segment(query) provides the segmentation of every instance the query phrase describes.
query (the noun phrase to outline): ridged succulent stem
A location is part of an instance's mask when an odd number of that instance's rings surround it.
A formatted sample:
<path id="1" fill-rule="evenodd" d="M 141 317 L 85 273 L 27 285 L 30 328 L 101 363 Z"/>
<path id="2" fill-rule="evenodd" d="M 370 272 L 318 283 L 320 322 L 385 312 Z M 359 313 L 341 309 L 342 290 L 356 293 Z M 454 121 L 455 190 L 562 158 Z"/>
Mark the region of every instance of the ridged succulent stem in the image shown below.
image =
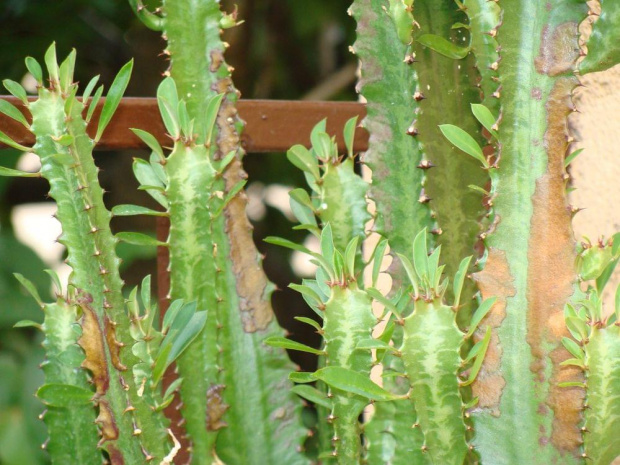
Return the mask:
<path id="1" fill-rule="evenodd" d="M 212 97 L 225 93 L 218 115 L 212 146 L 199 148 L 206 141 L 199 136 L 195 145 L 185 146 L 179 142 L 165 167 L 169 183 L 167 187 L 171 224 L 169 241 L 171 284 L 170 297 L 197 302 L 199 308 L 209 311 L 206 327 L 177 363 L 180 378 L 184 378 L 181 391 L 185 424 L 190 441 L 193 463 L 212 463 L 216 456 L 226 463 L 306 463 L 297 450 L 305 434 L 299 417 L 301 404 L 291 392 L 287 374 L 293 368 L 284 351 L 263 346 L 264 339 L 280 332 L 269 301 L 273 285 L 268 282 L 260 266 L 260 257 L 252 241 L 251 228 L 245 213 L 246 197 L 238 194 L 228 202 L 222 214 L 217 215 L 209 209 L 218 204 L 217 196 L 232 191 L 246 176 L 241 165 L 242 151 L 239 138 L 243 125 L 234 108 L 238 95 L 230 77 L 231 70 L 224 60 L 225 45 L 220 38 L 222 20 L 231 18 L 222 14 L 219 1 L 165 0 L 162 9 L 164 38 L 169 42 L 166 52 L 171 61 L 170 73 L 175 80 L 179 96 L 187 107 L 187 114 L 197 128 L 205 127 L 205 106 Z M 223 173 L 214 171 L 215 162 L 232 152 L 237 155 Z"/>
<path id="2" fill-rule="evenodd" d="M 388 14 L 386 2 L 375 0 L 356 0 L 349 9 L 357 24 L 357 39 L 352 49 L 361 61 L 361 78 L 358 84 L 358 92 L 367 100 L 367 116 L 362 124 L 370 133 L 369 148 L 363 160 L 372 171 L 372 183 L 370 194 L 376 205 L 377 215 L 374 229 L 389 241 L 392 254 L 400 253 L 411 256 L 413 239 L 417 233 L 426 227 L 431 230 L 434 224 L 428 204 L 419 201 L 422 194 L 426 171 L 429 167 L 416 137 L 417 131 L 416 123 L 421 95 L 411 47 L 400 40 L 397 23 Z M 375 413 L 365 428 L 369 464 L 395 464 L 426 463 L 426 458 L 421 451 L 423 439 L 419 429 L 411 428 L 417 419 L 412 405 L 407 399 L 375 404 Z M 392 392 L 405 394 L 409 387 L 402 377 L 384 377 L 384 387 Z M 401 360 L 387 353 L 383 361 L 384 373 L 404 371 Z M 405 273 L 396 258 L 390 270 L 395 290 L 406 280 Z M 400 344 L 402 330 L 397 326 L 394 336 L 395 344 Z"/>
<path id="3" fill-rule="evenodd" d="M 50 195 L 57 201 L 57 216 L 63 227 L 63 233 L 59 240 L 68 248 L 68 264 L 73 268 L 69 284 L 75 291 L 74 303 L 82 308 L 82 335 L 78 342 L 87 353 L 83 366 L 91 371 L 96 389 L 96 399 L 99 409 L 98 422 L 101 430 L 102 442 L 113 463 L 139 462 L 150 456 L 161 459 L 168 453 L 168 444 L 163 415 L 154 413 L 137 392 L 131 370 L 137 361 L 130 349 L 129 319 L 125 311 L 119 268 L 120 261 L 115 253 L 116 240 L 109 229 L 110 213 L 103 203 L 103 191 L 98 182 L 97 169 L 92 158 L 93 141 L 86 133 L 86 124 L 82 116 L 83 104 L 76 99 L 73 85 L 61 85 L 51 69 L 51 89 L 40 87 L 38 100 L 28 105 L 33 117 L 32 131 L 37 139 L 33 150 L 41 159 L 43 176 L 50 182 Z"/>
<path id="4" fill-rule="evenodd" d="M 573 71 L 578 54 L 577 27 L 585 13 L 583 2 L 560 0 L 541 2 L 530 0 L 505 0 L 500 3 L 503 21 L 497 35 L 501 58 L 498 69 L 501 87 L 501 119 L 498 138 L 499 154 L 494 167 L 490 168 L 494 220 L 489 231 L 485 233 L 487 250 L 484 270 L 474 276 L 484 297 L 495 296 L 499 299 L 485 322 L 493 328 L 489 350 L 480 375 L 473 388 L 473 395 L 479 397 L 479 405 L 474 414 L 476 429 L 475 444 L 482 461 L 499 465 L 519 463 L 546 464 L 556 461 L 565 464 L 579 463 L 581 437 L 578 428 L 582 391 L 578 387 L 563 389 L 557 385 L 566 375 L 558 365 L 569 356 L 559 343 L 565 331 L 561 317 L 563 305 L 572 294 L 575 280 L 573 242 L 570 224 L 571 215 L 566 201 L 564 159 L 568 147 L 566 117 L 572 111 L 571 92 L 577 83 Z M 544 280 L 540 276 L 553 276 L 553 281 Z"/>

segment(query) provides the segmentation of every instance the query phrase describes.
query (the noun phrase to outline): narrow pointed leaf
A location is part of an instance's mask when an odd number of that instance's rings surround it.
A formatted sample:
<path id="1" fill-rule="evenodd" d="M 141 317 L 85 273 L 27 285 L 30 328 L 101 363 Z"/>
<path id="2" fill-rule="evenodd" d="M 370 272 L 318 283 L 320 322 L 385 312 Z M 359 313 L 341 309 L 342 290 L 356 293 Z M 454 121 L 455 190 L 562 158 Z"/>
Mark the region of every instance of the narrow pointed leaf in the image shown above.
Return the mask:
<path id="1" fill-rule="evenodd" d="M 461 59 L 467 56 L 470 51 L 470 47 L 461 47 L 456 45 L 442 37 L 432 34 L 424 34 L 416 39 L 419 43 L 433 50 L 442 55 L 452 59 Z"/>
<path id="2" fill-rule="evenodd" d="M 397 399 L 403 397 L 389 393 L 375 383 L 366 376 L 355 371 L 341 367 L 329 366 L 319 370 L 314 374 L 315 378 L 320 380 L 332 387 L 376 401 L 388 401 Z"/>
<path id="3" fill-rule="evenodd" d="M 489 164 L 484 155 L 480 146 L 473 137 L 459 127 L 449 124 L 444 124 L 439 126 L 440 129 L 443 134 L 454 146 L 481 162 L 484 167 L 488 168 Z"/>
<path id="4" fill-rule="evenodd" d="M 300 351 L 310 353 L 317 355 L 323 355 L 324 352 L 306 345 L 291 340 L 284 337 L 272 337 L 265 340 L 265 344 L 273 347 L 284 348 L 284 349 Z"/>
<path id="5" fill-rule="evenodd" d="M 101 113 L 95 138 L 95 142 L 99 140 L 104 132 L 119 104 L 130 80 L 133 66 L 133 60 L 131 60 L 123 66 L 115 78 L 109 90 L 104 104 Z"/>
<path id="6" fill-rule="evenodd" d="M 305 385 L 296 385 L 290 390 L 293 392 L 303 398 L 318 405 L 322 406 L 329 409 L 333 408 L 333 404 L 331 400 L 324 395 L 326 394 L 311 386 Z"/>

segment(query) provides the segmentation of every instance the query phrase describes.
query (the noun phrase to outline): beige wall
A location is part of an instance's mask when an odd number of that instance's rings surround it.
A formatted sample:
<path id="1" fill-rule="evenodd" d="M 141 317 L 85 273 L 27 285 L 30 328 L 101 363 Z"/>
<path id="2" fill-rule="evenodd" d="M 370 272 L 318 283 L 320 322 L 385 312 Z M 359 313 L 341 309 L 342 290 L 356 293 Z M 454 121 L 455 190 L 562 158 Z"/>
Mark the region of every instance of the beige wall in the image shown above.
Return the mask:
<path id="1" fill-rule="evenodd" d="M 569 169 L 572 179 L 572 187 L 578 188 L 569 195 L 572 205 L 584 209 L 575 215 L 573 222 L 576 240 L 586 236 L 595 241 L 601 236 L 609 237 L 620 230 L 620 65 L 609 70 L 584 76 L 581 80 L 584 86 L 576 89 L 574 99 L 579 112 L 572 115 L 570 121 L 573 136 L 576 140 L 574 148 L 585 148 Z M 613 284 L 609 285 L 607 294 L 613 293 L 620 278 L 620 270 L 616 271 Z M 611 302 L 607 297 L 606 302 Z"/>

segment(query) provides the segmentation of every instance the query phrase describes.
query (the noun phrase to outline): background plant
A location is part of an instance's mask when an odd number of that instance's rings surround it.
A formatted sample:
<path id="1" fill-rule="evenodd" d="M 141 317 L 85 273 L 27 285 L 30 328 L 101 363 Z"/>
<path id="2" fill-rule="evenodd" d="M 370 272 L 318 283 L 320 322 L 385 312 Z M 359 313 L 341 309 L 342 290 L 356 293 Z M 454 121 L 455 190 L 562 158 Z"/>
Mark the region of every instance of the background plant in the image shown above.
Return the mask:
<path id="1" fill-rule="evenodd" d="M 320 222 L 302 222 L 303 228 L 320 234 L 321 252 L 313 255 L 323 271 L 317 276 L 316 286 L 330 282 L 334 290 L 323 289 L 318 296 L 319 305 L 332 308 L 350 308 L 351 316 L 368 316 L 368 304 L 370 297 L 385 305 L 384 316 L 391 320 L 379 339 L 336 336 L 341 328 L 330 324 L 331 318 L 326 318 L 320 331 L 326 342 L 324 349 L 310 349 L 320 355 L 327 355 L 326 366 L 311 374 L 293 374 L 291 379 L 303 382 L 320 380 L 327 385 L 327 401 L 322 396 L 323 388 L 319 385 L 317 391 L 310 391 L 317 403 L 351 418 L 343 428 L 334 414 L 324 418 L 318 408 L 319 458 L 327 460 L 329 454 L 341 461 L 357 462 L 364 456 L 379 463 L 416 460 L 421 463 L 441 461 L 461 464 L 466 454 L 469 460 L 498 463 L 530 462 L 540 460 L 576 463 L 585 458 L 603 463 L 614 458 L 614 442 L 604 437 L 588 436 L 588 429 L 579 429 L 583 392 L 580 381 L 569 381 L 583 368 L 587 373 L 589 399 L 602 399 L 600 390 L 613 383 L 614 359 L 598 365 L 598 354 L 614 352 L 614 337 L 607 317 L 602 317 L 598 294 L 617 260 L 613 247 L 610 255 L 601 244 L 605 264 L 594 289 L 583 298 L 575 285 L 574 248 L 571 242 L 570 219 L 572 211 L 566 204 L 565 167 L 577 154 L 569 155 L 565 118 L 571 109 L 570 96 L 577 81 L 572 77 L 577 56 L 577 25 L 586 11 L 581 2 L 552 2 L 544 6 L 524 1 L 507 0 L 498 5 L 488 4 L 451 2 L 427 4 L 395 0 L 387 5 L 376 2 L 353 12 L 357 19 L 360 39 L 357 47 L 362 55 L 362 91 L 369 99 L 369 127 L 375 124 L 376 132 L 371 131 L 371 149 L 369 159 L 376 176 L 370 193 L 379 205 L 378 223 L 380 232 L 391 242 L 394 259 L 390 273 L 395 277 L 394 295 L 386 296 L 373 289 L 362 290 L 356 280 L 356 265 L 362 265 L 356 242 L 365 235 L 363 228 L 357 228 L 350 238 L 352 231 L 333 233 L 334 221 L 341 217 L 329 217 L 328 199 L 348 196 L 344 185 L 325 183 L 331 166 L 342 165 L 330 153 L 330 138 L 321 131 L 314 131 L 313 152 L 295 151 L 298 158 L 312 161 L 315 155 L 324 167 L 324 173 L 317 167 L 311 170 L 310 186 L 322 202 L 316 206 L 310 198 L 303 210 L 297 205 L 297 214 L 309 220 L 318 212 Z M 151 28 L 166 30 L 173 59 L 172 71 L 180 84 L 167 80 L 160 86 L 159 101 L 168 131 L 175 141 L 175 148 L 169 158 L 165 158 L 160 148 L 149 143 L 148 134 L 140 134 L 155 153 L 149 164 L 137 162 L 135 171 L 142 187 L 156 197 L 170 195 L 159 199 L 172 217 L 176 206 L 184 214 L 174 218 L 167 246 L 171 249 L 173 274 L 189 265 L 189 277 L 200 269 L 202 261 L 191 259 L 187 244 L 175 239 L 175 224 L 186 223 L 180 231 L 195 242 L 211 248 L 211 267 L 215 263 L 214 293 L 207 292 L 204 298 L 182 278 L 173 280 L 173 293 L 188 300 L 196 299 L 212 313 L 203 336 L 198 336 L 206 349 L 203 353 L 211 363 L 198 363 L 207 370 L 190 387 L 206 382 L 196 395 L 186 392 L 183 396 L 196 405 L 187 417 L 198 414 L 188 427 L 190 450 L 194 461 L 210 461 L 219 455 L 226 460 L 270 460 L 277 455 L 280 445 L 273 433 L 266 432 L 261 439 L 238 450 L 231 449 L 226 437 L 232 431 L 243 431 L 250 422 L 235 422 L 227 426 L 220 421 L 241 411 L 248 418 L 258 418 L 261 425 L 266 426 L 265 420 L 243 409 L 242 399 L 235 394 L 243 384 L 243 376 L 252 376 L 252 366 L 241 376 L 226 374 L 227 349 L 240 345 L 252 348 L 252 354 L 282 361 L 282 369 L 286 363 L 283 354 L 271 352 L 261 345 L 274 329 L 247 337 L 230 325 L 238 308 L 231 286 L 243 297 L 248 288 L 244 288 L 246 280 L 234 262 L 218 264 L 221 251 L 230 248 L 233 259 L 235 247 L 243 242 L 251 253 L 253 249 L 247 235 L 223 236 L 224 216 L 227 230 L 238 224 L 245 232 L 245 224 L 239 209 L 243 204 L 243 196 L 238 196 L 244 175 L 239 165 L 241 154 L 237 149 L 239 124 L 235 124 L 234 102 L 236 97 L 228 76 L 229 70 L 221 59 L 222 45 L 216 37 L 220 27 L 233 26 L 236 20 L 235 13 L 223 16 L 218 8 L 206 6 L 204 19 L 210 26 L 204 31 L 213 38 L 202 44 L 209 52 L 206 61 L 185 59 L 176 42 L 191 28 L 185 27 L 201 15 L 185 18 L 179 36 L 175 36 L 175 19 L 180 20 L 188 11 L 183 4 L 170 3 L 163 13 L 151 13 L 138 2 L 131 2 L 138 14 Z M 163 426 L 142 421 L 137 429 L 134 419 L 132 439 L 129 434 L 130 428 L 124 415 L 119 415 L 124 393 L 110 392 L 99 381 L 93 401 L 97 405 L 106 451 L 113 461 L 118 461 L 119 453 L 129 455 L 131 462 L 150 454 L 149 449 L 138 451 L 135 435 L 145 439 L 153 451 L 166 443 L 155 439 L 164 431 Z M 451 317 L 443 320 L 448 331 L 440 331 L 441 325 L 430 325 L 428 348 L 442 340 L 455 342 L 446 375 L 445 388 L 451 383 L 457 392 L 451 415 L 442 415 L 443 408 L 426 409 L 422 407 L 437 404 L 427 400 L 423 373 L 426 368 L 415 364 L 425 358 L 423 345 L 407 343 L 419 339 L 420 333 L 407 331 L 407 322 L 431 320 L 442 312 Z M 477 234 L 487 248 L 473 266 L 483 270 L 474 275 L 483 297 L 495 297 L 482 303 L 479 312 L 473 313 L 466 307 L 459 309 L 463 285 L 454 286 L 455 310 L 459 310 L 460 330 L 452 318 L 450 307 L 443 302 L 444 285 L 440 285 L 439 246 L 433 243 L 427 251 L 425 233 L 427 226 L 437 237 L 435 242 L 447 251 L 446 269 L 457 269 L 455 283 L 462 283 L 470 260 L 460 262 L 463 250 L 474 248 L 473 236 Z M 79 308 L 74 316 L 82 315 L 81 324 L 88 334 L 97 334 L 96 326 L 108 328 L 106 312 L 121 308 L 119 283 L 103 288 L 105 293 L 112 292 L 113 301 L 98 295 L 95 307 L 104 309 L 95 325 L 89 323 L 89 315 L 98 314 L 90 305 L 91 294 L 84 294 L 80 284 L 76 296 L 67 295 L 69 303 L 73 298 Z M 92 363 L 94 350 L 88 343 L 92 338 L 80 338 L 87 360 L 86 366 L 97 381 L 99 372 L 112 379 L 119 376 L 110 366 L 123 370 L 114 336 L 106 337 L 102 347 L 107 369 L 103 370 Z M 589 56 L 600 56 L 613 63 L 614 51 L 609 49 L 600 31 L 611 30 L 615 13 L 612 7 L 596 23 Z M 50 157 L 63 159 L 61 146 L 67 148 L 71 156 L 89 155 L 74 144 L 74 135 L 58 133 L 52 124 L 47 134 L 43 131 L 39 137 L 52 137 Z M 53 60 L 48 58 L 53 92 L 56 73 L 67 104 L 63 110 L 69 115 L 73 108 L 73 87 L 68 87 L 72 56 L 56 71 L 50 64 Z M 481 210 L 477 197 L 465 195 L 467 184 L 462 184 L 462 172 L 477 176 L 476 161 L 488 172 L 491 184 L 485 187 L 483 179 L 470 184 L 475 194 L 483 193 L 483 204 L 488 210 L 479 226 L 476 212 Z M 201 178 L 200 185 L 211 186 L 196 210 L 183 189 L 173 188 L 176 181 L 181 186 L 194 176 Z M 383 377 L 401 381 L 393 384 L 388 380 L 382 389 L 368 379 L 369 353 L 393 375 Z M 376 412 L 362 438 L 355 419 L 369 400 L 376 400 Z M 405 135 L 418 142 L 402 142 L 393 159 L 379 156 L 386 139 L 372 137 L 389 135 L 398 142 Z M 404 218 L 421 215 L 422 221 L 395 226 L 395 219 L 404 219 L 391 213 L 392 204 L 414 207 Z M 300 420 L 294 412 L 292 421 L 281 423 L 290 426 L 290 434 L 285 434 L 287 447 L 301 440 Z M 440 449 L 435 433 L 445 434 L 450 431 L 457 435 L 449 443 L 463 446 L 447 451 Z M 284 379 L 281 368 L 256 377 L 258 391 L 270 389 L 263 379 Z M 473 56 L 480 72 L 481 105 L 477 103 L 473 88 L 477 75 L 468 71 Z M 192 158 L 202 153 L 191 171 L 181 163 L 174 167 L 175 152 Z M 96 217 L 103 208 L 96 208 L 93 238 L 106 235 L 103 217 Z M 139 244 L 155 244 L 151 238 L 124 232 L 120 237 Z M 220 107 L 220 120 L 216 119 L 217 144 L 210 145 L 210 120 Z M 199 86 L 195 96 L 210 110 L 203 114 L 192 112 L 194 86 Z M 111 254 L 99 275 L 116 274 L 117 261 Z M 594 412 L 586 421 L 595 431 L 607 412 Z M 468 363 L 473 363 L 468 380 L 459 379 L 461 357 Z M 143 391 L 129 384 L 127 391 L 137 404 L 144 402 Z M 403 107 L 386 119 L 394 104 L 388 97 L 394 89 Z M 350 306 L 346 295 L 337 290 L 353 286 L 351 295 L 365 296 Z M 457 149 L 471 156 L 448 161 L 444 151 Z M 587 280 L 582 267 L 591 248 L 584 246 L 579 253 L 581 279 Z M 106 418 L 106 411 L 121 422 L 122 435 L 105 427 L 116 423 Z M 88 207 L 83 209 L 88 217 L 93 204 L 91 198 L 82 198 L 81 188 L 72 200 L 79 199 Z M 567 310 L 567 327 L 563 325 L 562 306 L 573 295 L 573 311 Z M 301 347 L 277 336 L 267 340 L 280 347 Z M 437 85 L 431 81 L 429 69 L 451 77 Z M 139 357 L 147 366 L 155 361 L 147 344 Z M 372 321 L 361 318 L 359 331 L 351 333 L 362 335 L 372 329 Z M 386 162 L 396 162 L 392 168 L 410 174 L 402 178 L 390 175 Z M 22 100 L 26 93 L 9 81 L 6 87 Z M 157 376 L 147 370 L 143 374 L 149 386 L 156 387 Z M 408 438 L 398 437 L 411 424 L 421 429 Z M 459 332 L 474 336 L 475 345 L 461 344 Z M 207 434 L 201 426 L 205 390 L 207 394 L 206 412 Z M 117 212 L 132 213 L 149 211 L 138 207 L 122 206 Z M 330 428 L 324 424 L 335 423 L 328 455 L 324 453 Z M 442 196 L 433 203 L 429 193 L 435 184 Z M 552 283 L 538 279 L 551 269 L 556 280 Z M 449 107 L 453 120 L 440 121 L 441 111 Z M 356 195 L 366 191 L 358 181 L 349 186 Z M 414 305 L 412 314 L 406 313 L 410 292 L 414 301 L 424 300 Z M 413 399 L 413 407 L 403 416 L 398 408 Z M 518 445 L 510 434 L 516 424 L 520 425 Z M 139 407 L 129 404 L 136 411 L 130 414 L 135 418 L 146 418 Z M 583 333 L 580 329 L 584 323 L 602 332 Z M 53 112 L 41 112 L 45 117 L 43 127 L 53 119 Z M 147 319 L 154 314 L 147 309 L 145 314 L 135 309 L 134 314 Z M 463 208 L 456 208 L 451 194 L 464 201 Z M 570 332 L 583 346 L 583 354 L 578 344 L 564 337 Z M 227 94 L 219 108 L 218 89 Z M 258 307 L 251 304 L 249 310 L 254 321 Z M 537 9 L 534 15 L 523 15 L 524 8 Z M 410 200 L 401 204 L 394 201 L 403 194 Z M 433 165 L 433 160 L 442 160 L 438 168 L 427 172 Z M 399 253 L 399 238 L 403 248 L 411 248 L 409 253 Z M 293 398 L 288 396 L 291 402 L 290 412 L 298 411 Z M 77 270 L 77 283 L 88 277 Z M 367 27 L 383 29 L 380 34 L 369 32 Z M 229 361 L 245 362 L 242 358 L 235 358 L 233 350 Z M 380 257 L 386 243 L 382 241 L 376 256 Z M 488 310 L 480 331 L 474 330 Z M 569 352 L 578 360 L 588 361 L 582 364 L 570 360 Z M 462 412 L 474 421 L 462 423 Z M 36 76 L 40 74 L 30 61 L 31 73 Z M 406 52 L 397 60 L 392 60 L 395 52 Z M 581 448 L 581 434 L 585 434 L 585 452 Z M 333 248 L 334 238 L 346 245 Z M 251 272 L 261 282 L 268 286 L 259 273 Z M 294 460 L 306 461 L 301 454 L 294 454 Z M 456 88 L 458 99 L 447 97 Z M 475 295 L 471 284 L 464 294 Z M 79 398 L 80 391 L 74 389 L 72 399 Z M 194 74 L 202 77 L 181 82 Z M 177 96 L 176 86 L 181 88 L 182 99 Z M 386 84 L 373 89 L 372 82 Z M 434 98 L 429 98 L 422 92 L 425 88 Z M 479 375 L 470 392 L 467 387 Z M 302 205 L 306 199 L 300 196 L 296 201 Z M 569 44 L 566 48 L 557 48 L 558 43 Z M 268 309 L 262 309 L 260 315 L 269 315 Z M 205 164 L 204 149 L 210 154 Z M 410 264 L 405 257 L 412 255 L 414 259 Z M 408 279 L 412 285 L 411 291 L 406 289 Z M 222 360 L 223 376 L 217 362 Z M 128 330 L 126 322 L 123 327 L 118 333 Z M 484 130 L 477 130 L 476 119 Z M 304 393 L 301 389 L 295 388 L 291 392 Z M 287 393 L 283 380 L 279 386 Z M 440 130 L 446 140 L 437 137 Z M 238 264 L 247 263 L 238 256 Z M 561 276 L 565 284 L 557 286 Z M 106 329 L 106 334 L 113 334 L 113 329 Z M 179 450 L 174 440 L 173 452 Z M 468 46 L 468 29 L 472 33 Z M 392 45 L 402 43 L 401 50 Z M 106 251 L 113 242 L 108 239 Z M 143 338 L 152 332 L 147 328 Z M 478 456 L 468 453 L 473 448 Z M 196 137 L 193 127 L 200 129 Z M 523 381 L 526 387 L 516 388 Z M 455 399 L 445 391 L 446 398 Z M 499 28 L 500 14 L 504 19 Z M 490 38 L 480 38 L 481 32 Z M 385 47 L 386 37 L 392 37 Z M 598 344 L 586 341 L 590 337 Z M 262 284 L 252 290 L 260 291 Z M 233 409 L 226 414 L 227 405 Z M 455 215 L 467 211 L 472 214 Z M 7 107 L 4 112 L 15 112 Z M 207 249 L 201 258 L 209 255 Z M 196 354 L 190 349 L 186 354 Z M 6 170 L 5 174 L 17 174 Z"/>

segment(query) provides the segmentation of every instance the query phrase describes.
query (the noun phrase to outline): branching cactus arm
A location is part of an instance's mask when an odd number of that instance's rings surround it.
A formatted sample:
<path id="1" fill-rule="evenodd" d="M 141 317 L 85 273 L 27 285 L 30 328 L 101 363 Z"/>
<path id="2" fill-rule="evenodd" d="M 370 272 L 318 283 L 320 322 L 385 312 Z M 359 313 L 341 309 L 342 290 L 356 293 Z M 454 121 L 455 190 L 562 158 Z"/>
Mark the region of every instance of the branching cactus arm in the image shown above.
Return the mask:
<path id="1" fill-rule="evenodd" d="M 420 102 L 424 96 L 413 64 L 416 59 L 411 46 L 412 37 L 415 26 L 411 1 L 395 0 L 388 3 L 378 0 L 356 0 L 349 9 L 357 24 L 357 39 L 352 49 L 361 61 L 361 78 L 357 89 L 367 101 L 367 116 L 362 124 L 370 133 L 369 148 L 363 160 L 371 170 L 373 179 L 370 194 L 376 205 L 375 230 L 389 240 L 392 253 L 411 255 L 411 245 L 416 234 L 423 228 L 435 229 L 430 210 L 424 196 L 425 173 L 432 165 L 424 156 L 416 136 L 418 132 L 417 123 Z M 422 438 L 418 429 L 410 428 L 417 421 L 412 404 L 406 401 L 397 401 L 400 405 L 396 408 L 388 403 L 376 403 L 374 415 L 365 430 L 368 443 L 368 458 L 371 463 L 424 463 L 424 457 L 421 453 Z M 385 377 L 383 386 L 404 395 L 409 388 L 402 377 Z M 400 373 L 404 371 L 400 359 L 387 352 L 382 362 L 389 372 Z M 397 288 L 407 279 L 399 262 L 396 258 L 392 263 L 391 275 Z M 401 327 L 396 327 L 393 336 L 397 342 L 402 336 Z"/>
<path id="2" fill-rule="evenodd" d="M 44 312 L 44 322 L 40 328 L 45 334 L 43 345 L 45 352 L 45 360 L 41 366 L 45 375 L 45 383 L 36 394 L 47 407 L 41 416 L 48 429 L 49 439 L 44 446 L 54 464 L 69 463 L 76 460 L 87 465 L 100 465 L 103 459 L 101 452 L 97 446 L 99 435 L 95 422 L 96 415 L 93 403 L 94 392 L 88 381 L 87 372 L 80 367 L 84 360 L 84 354 L 77 344 L 79 332 L 77 308 L 68 304 L 62 296 L 59 280 L 55 273 L 50 272 L 58 286 L 57 291 L 58 297 L 57 302 L 46 304 L 41 302 L 33 284 L 20 275 L 15 275 L 26 289 L 30 291 L 41 306 Z"/>
<path id="3" fill-rule="evenodd" d="M 158 93 L 160 109 L 168 132 L 175 142 L 173 152 L 163 162 L 163 171 L 154 158 L 148 167 L 142 162 L 136 171 L 142 185 L 167 209 L 171 224 L 168 246 L 170 252 L 171 298 L 194 302 L 209 312 L 206 325 L 187 352 L 178 361 L 179 374 L 184 380 L 181 386 L 182 408 L 194 463 L 210 463 L 218 458 L 227 463 L 307 463 L 298 450 L 305 435 L 300 416 L 301 404 L 291 392 L 287 374 L 292 368 L 283 350 L 264 347 L 263 340 L 280 333 L 269 302 L 273 285 L 267 281 L 260 266 L 260 257 L 252 241 L 250 224 L 245 213 L 246 198 L 242 191 L 246 176 L 241 164 L 240 131 L 244 128 L 235 107 L 238 95 L 230 76 L 232 70 L 224 61 L 225 45 L 220 38 L 221 29 L 237 25 L 236 13 L 222 14 L 219 1 L 192 2 L 185 0 L 166 0 L 157 15 L 162 18 L 162 33 L 168 44 L 164 54 L 170 57 L 173 81 L 165 79 Z M 148 184 L 161 171 L 164 175 L 151 189 Z"/>
<path id="4" fill-rule="evenodd" d="M 460 391 L 462 387 L 471 384 L 475 379 L 489 343 L 490 331 L 479 345 L 472 348 L 470 354 L 463 360 L 461 355 L 466 339 L 473 334 L 493 303 L 494 299 L 483 302 L 474 314 L 469 331 L 465 334 L 456 325 L 456 316 L 465 277 L 471 257 L 463 260 L 455 278 L 454 291 L 456 301 L 452 307 L 443 302 L 448 283 L 442 276 L 444 266 L 438 266 L 440 255 L 440 246 L 428 257 L 425 231 L 421 231 L 415 239 L 412 263 L 405 255 L 400 257 L 408 273 L 413 289 L 414 309 L 409 315 L 397 314 L 397 320 L 404 328 L 404 337 L 400 350 L 411 389 L 410 396 L 418 413 L 418 423 L 414 426 L 421 429 L 425 441 L 421 448 L 433 464 L 463 464 L 470 451 L 471 425 L 466 425 L 464 415 L 470 406 L 466 406 Z M 466 379 L 459 378 L 464 367 L 470 368 Z M 395 312 L 401 310 L 391 308 Z"/>
<path id="5" fill-rule="evenodd" d="M 418 133 L 415 137 L 422 147 L 426 159 L 436 167 L 427 170 L 423 197 L 419 200 L 428 203 L 439 226 L 433 230 L 436 244 L 442 245 L 442 255 L 449 277 L 455 274 L 462 258 L 472 254 L 478 235 L 481 231 L 479 222 L 484 213 L 480 195 L 468 186 L 483 186 L 487 178 L 474 160 L 459 155 L 449 142 L 442 137 L 438 126 L 443 123 L 457 124 L 469 132 L 479 132 L 479 126 L 471 112 L 471 104 L 479 101 L 474 57 L 467 47 L 470 33 L 463 27 L 454 28 L 454 24 L 467 22 L 467 15 L 458 9 L 455 0 L 415 0 L 414 12 L 418 25 L 413 48 L 417 62 L 412 65 L 417 71 L 420 91 L 424 97 L 419 103 L 416 128 Z M 471 299 L 476 291 L 473 283 L 468 280 L 463 291 L 463 317 L 471 313 Z M 398 251 L 409 257 L 410 253 Z M 475 139 L 482 140 L 481 133 Z"/>
<path id="6" fill-rule="evenodd" d="M 572 336 L 563 339 L 563 344 L 573 357 L 563 362 L 565 372 L 573 377 L 560 385 L 565 389 L 585 388 L 584 417 L 585 421 L 582 428 L 584 444 L 583 455 L 586 461 L 597 465 L 610 464 L 620 456 L 620 444 L 611 432 L 617 430 L 620 425 L 620 332 L 617 322 L 620 315 L 620 286 L 616 291 L 614 312 L 604 311 L 601 295 L 617 264 L 620 254 L 620 234 L 616 234 L 615 238 L 606 242 L 602 240 L 597 244 L 592 245 L 587 240 L 578 246 L 577 267 L 580 280 L 589 284 L 586 291 L 576 293 L 564 310 L 565 322 Z M 585 380 L 580 375 L 580 371 L 585 372 Z"/>
<path id="7" fill-rule="evenodd" d="M 59 67 L 57 63 L 55 45 L 51 46 L 44 57 L 49 75 L 49 87 L 43 86 L 41 66 L 32 59 L 27 59 L 27 65 L 39 83 L 39 98 L 30 104 L 23 98 L 33 117 L 31 129 L 37 139 L 32 151 L 41 158 L 41 173 L 50 183 L 50 195 L 56 200 L 58 208 L 57 216 L 64 229 L 59 241 L 68 248 L 68 263 L 72 268 L 69 284 L 71 290 L 68 304 L 80 308 L 82 332 L 77 342 L 84 349 L 85 357 L 82 366 L 90 371 L 95 388 L 94 401 L 98 409 L 97 421 L 101 437 L 99 445 L 104 447 L 113 463 L 139 462 L 151 457 L 163 460 L 170 451 L 163 414 L 152 411 L 136 389 L 131 371 L 137 360 L 131 350 L 129 327 L 118 269 L 119 261 L 114 251 L 117 241 L 111 234 L 109 226 L 110 213 L 103 204 L 103 194 L 92 157 L 93 146 L 101 136 L 121 98 L 131 74 L 131 63 L 125 66 L 114 81 L 102 110 L 95 138 L 91 140 L 85 129 L 95 104 L 102 93 L 102 88 L 98 89 L 84 119 L 84 104 L 76 98 L 77 84 L 73 83 L 74 51 Z M 15 82 L 7 84 L 18 95 L 26 93 Z"/>

